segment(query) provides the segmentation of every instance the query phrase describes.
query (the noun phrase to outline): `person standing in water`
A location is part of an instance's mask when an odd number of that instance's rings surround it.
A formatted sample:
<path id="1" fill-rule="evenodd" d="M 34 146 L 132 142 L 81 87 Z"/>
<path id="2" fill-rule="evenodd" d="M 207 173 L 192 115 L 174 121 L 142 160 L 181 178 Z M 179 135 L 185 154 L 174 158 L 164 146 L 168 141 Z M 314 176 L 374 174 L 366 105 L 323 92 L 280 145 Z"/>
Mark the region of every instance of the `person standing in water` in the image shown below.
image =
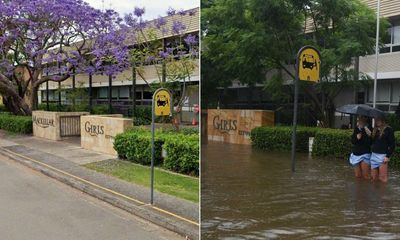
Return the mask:
<path id="1" fill-rule="evenodd" d="M 353 131 L 352 140 L 353 147 L 352 149 L 352 153 L 349 160 L 354 169 L 355 175 L 358 178 L 370 179 L 370 168 L 371 146 L 371 131 L 368 127 L 367 122 L 367 117 L 363 116 L 359 116 L 357 119 L 357 124 Z"/>
<path id="2" fill-rule="evenodd" d="M 371 148 L 372 152 L 371 157 L 371 172 L 372 180 L 375 181 L 379 180 L 385 183 L 388 181 L 388 164 L 393 153 L 395 148 L 395 140 L 394 131 L 391 127 L 386 124 L 384 117 L 375 117 L 375 127 L 372 134 L 372 144 Z"/>

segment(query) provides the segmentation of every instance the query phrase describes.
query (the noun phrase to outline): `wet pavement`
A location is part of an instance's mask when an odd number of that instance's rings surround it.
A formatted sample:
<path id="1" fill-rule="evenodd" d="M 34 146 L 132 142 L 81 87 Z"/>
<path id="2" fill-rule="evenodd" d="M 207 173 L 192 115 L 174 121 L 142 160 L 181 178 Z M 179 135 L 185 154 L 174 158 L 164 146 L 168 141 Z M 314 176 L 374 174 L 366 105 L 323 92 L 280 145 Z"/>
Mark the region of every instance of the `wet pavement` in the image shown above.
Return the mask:
<path id="1" fill-rule="evenodd" d="M 249 146 L 233 145 L 210 142 L 202 147 L 202 239 L 222 239 L 226 240 L 255 239 L 400 239 L 400 173 L 391 169 L 389 182 L 386 186 L 380 183 L 374 184 L 368 181 L 358 180 L 354 178 L 352 169 L 346 161 L 338 159 L 316 159 L 306 154 L 298 154 L 297 170 L 295 174 L 290 173 L 290 153 L 277 153 L 265 152 L 253 149 Z"/>

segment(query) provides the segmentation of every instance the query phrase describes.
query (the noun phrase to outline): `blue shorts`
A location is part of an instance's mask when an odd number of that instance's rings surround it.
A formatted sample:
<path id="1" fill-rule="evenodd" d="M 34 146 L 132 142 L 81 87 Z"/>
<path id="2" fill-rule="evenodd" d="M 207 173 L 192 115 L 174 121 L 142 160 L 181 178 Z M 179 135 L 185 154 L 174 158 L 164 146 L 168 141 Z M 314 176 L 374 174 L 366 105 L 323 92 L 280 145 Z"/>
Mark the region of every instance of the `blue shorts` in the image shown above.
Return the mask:
<path id="1" fill-rule="evenodd" d="M 386 154 L 381 154 L 372 152 L 371 157 L 371 168 L 374 169 L 379 167 L 383 164 L 384 160 L 384 159 L 386 156 Z"/>
<path id="2" fill-rule="evenodd" d="M 358 155 L 354 155 L 353 152 L 350 156 L 349 160 L 351 165 L 354 167 L 355 166 L 363 161 L 369 165 L 370 165 L 370 162 L 371 154 L 367 153 L 369 154 Z"/>

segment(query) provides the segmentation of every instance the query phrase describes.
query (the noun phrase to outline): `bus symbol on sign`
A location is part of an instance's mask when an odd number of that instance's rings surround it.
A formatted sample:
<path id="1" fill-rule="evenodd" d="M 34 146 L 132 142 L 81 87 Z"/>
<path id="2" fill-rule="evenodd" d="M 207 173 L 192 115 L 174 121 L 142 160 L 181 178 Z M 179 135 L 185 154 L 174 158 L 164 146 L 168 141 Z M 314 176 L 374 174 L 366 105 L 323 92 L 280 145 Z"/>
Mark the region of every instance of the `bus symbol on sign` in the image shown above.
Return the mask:
<path id="1" fill-rule="evenodd" d="M 154 94 L 153 98 L 154 104 L 153 104 L 154 109 L 153 109 L 155 117 L 156 116 L 169 116 L 172 114 L 171 105 L 171 101 L 172 97 L 170 92 L 166 89 L 160 88 L 162 89 L 158 89 Z"/>
<path id="2" fill-rule="evenodd" d="M 304 69 L 309 68 L 307 69 L 313 70 L 314 67 L 317 68 L 317 64 L 316 60 L 313 55 L 305 54 L 303 54 L 302 63 Z"/>
<path id="3" fill-rule="evenodd" d="M 157 105 L 158 107 L 163 106 L 163 107 L 167 106 L 169 102 L 168 103 L 168 99 L 167 96 L 163 95 L 158 95 L 157 98 Z"/>
<path id="4" fill-rule="evenodd" d="M 298 79 L 304 81 L 319 82 L 320 80 L 320 68 L 321 60 L 320 54 L 318 50 L 312 47 L 308 46 L 306 46 L 301 49 L 298 54 L 297 62 L 298 68 Z"/>

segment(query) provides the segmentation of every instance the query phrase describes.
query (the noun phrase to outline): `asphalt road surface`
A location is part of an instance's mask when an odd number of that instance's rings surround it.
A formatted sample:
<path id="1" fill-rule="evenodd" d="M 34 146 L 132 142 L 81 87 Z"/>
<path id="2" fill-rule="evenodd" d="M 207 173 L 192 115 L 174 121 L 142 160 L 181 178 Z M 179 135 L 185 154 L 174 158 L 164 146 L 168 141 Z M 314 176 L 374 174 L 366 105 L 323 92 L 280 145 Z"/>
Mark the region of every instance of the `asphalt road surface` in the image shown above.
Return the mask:
<path id="1" fill-rule="evenodd" d="M 109 205 L 30 169 L 0 155 L 0 239 L 16 240 L 127 240 L 184 239 L 178 235 Z"/>

